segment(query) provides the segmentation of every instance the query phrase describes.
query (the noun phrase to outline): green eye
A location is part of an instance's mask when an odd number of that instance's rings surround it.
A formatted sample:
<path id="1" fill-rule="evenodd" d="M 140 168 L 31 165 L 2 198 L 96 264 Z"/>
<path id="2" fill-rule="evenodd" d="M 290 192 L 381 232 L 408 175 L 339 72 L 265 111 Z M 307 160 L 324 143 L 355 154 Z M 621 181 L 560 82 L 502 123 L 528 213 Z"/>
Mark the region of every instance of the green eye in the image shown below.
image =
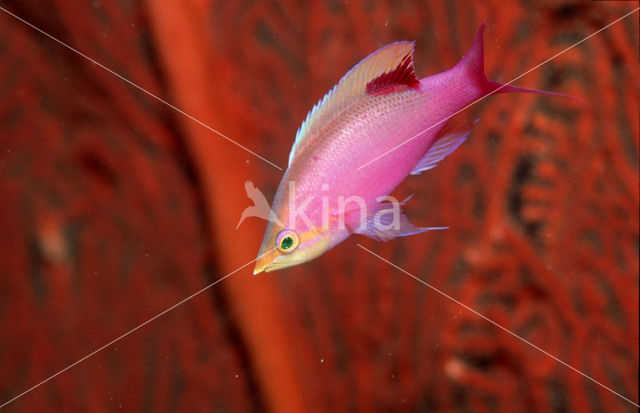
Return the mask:
<path id="1" fill-rule="evenodd" d="M 285 253 L 289 253 L 296 249 L 299 243 L 299 239 L 297 233 L 292 230 L 286 229 L 281 231 L 280 231 L 276 237 L 276 243 L 277 247 L 281 252 Z"/>
<path id="2" fill-rule="evenodd" d="M 292 237 L 288 236 L 284 238 L 281 243 L 281 248 L 284 249 L 288 249 L 293 245 L 293 241 Z"/>

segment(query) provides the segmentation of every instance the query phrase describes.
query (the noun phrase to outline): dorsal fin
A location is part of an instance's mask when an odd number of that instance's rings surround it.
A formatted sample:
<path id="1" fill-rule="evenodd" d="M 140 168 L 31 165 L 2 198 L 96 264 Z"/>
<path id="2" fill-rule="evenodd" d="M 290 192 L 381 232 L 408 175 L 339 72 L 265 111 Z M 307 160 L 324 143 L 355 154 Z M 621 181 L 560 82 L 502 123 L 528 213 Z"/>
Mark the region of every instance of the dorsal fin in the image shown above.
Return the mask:
<path id="1" fill-rule="evenodd" d="M 367 93 L 376 94 L 386 93 L 393 90 L 395 86 L 404 84 L 412 87 L 418 84 L 413 66 L 413 60 L 414 42 L 403 41 L 390 44 L 374 52 L 351 69 L 330 92 L 325 95 L 313 108 L 308 114 L 306 119 L 299 128 L 289 158 L 290 165 L 301 143 L 306 137 L 311 136 L 316 129 L 326 121 L 327 116 L 331 116 Z"/>
<path id="2" fill-rule="evenodd" d="M 412 54 L 407 54 L 400 64 L 393 70 L 381 75 L 367 83 L 366 88 L 366 93 L 375 95 L 388 93 L 403 85 L 411 87 L 417 86 L 419 82 L 416 77 L 413 62 L 413 58 Z"/>

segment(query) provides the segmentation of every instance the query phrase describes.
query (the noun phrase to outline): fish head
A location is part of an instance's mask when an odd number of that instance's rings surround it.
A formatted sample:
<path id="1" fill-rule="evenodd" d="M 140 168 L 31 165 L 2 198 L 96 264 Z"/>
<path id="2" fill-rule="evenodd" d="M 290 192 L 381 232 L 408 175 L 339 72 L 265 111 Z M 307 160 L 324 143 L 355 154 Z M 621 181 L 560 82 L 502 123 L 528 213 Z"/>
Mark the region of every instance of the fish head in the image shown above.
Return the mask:
<path id="1" fill-rule="evenodd" d="M 308 217 L 306 213 L 303 220 L 302 215 L 290 214 L 290 210 L 299 210 L 295 205 L 307 205 L 307 211 L 317 210 L 316 199 L 309 203 L 297 198 L 295 203 L 285 202 L 289 197 L 291 187 L 287 185 L 281 185 L 275 198 L 273 211 L 277 219 L 269 220 L 258 254 L 254 271 L 254 275 L 263 272 L 267 272 L 287 268 L 307 262 L 321 255 L 343 240 L 348 236 L 348 231 L 340 231 L 336 225 L 321 225 L 318 214 L 310 212 Z M 335 223 L 333 218 L 330 222 Z"/>
<path id="2" fill-rule="evenodd" d="M 333 246 L 331 234 L 319 228 L 306 228 L 299 230 L 283 227 L 273 222 L 269 222 L 258 255 L 254 271 L 254 275 L 264 272 L 268 272 L 290 267 L 307 262 L 321 255 Z"/>

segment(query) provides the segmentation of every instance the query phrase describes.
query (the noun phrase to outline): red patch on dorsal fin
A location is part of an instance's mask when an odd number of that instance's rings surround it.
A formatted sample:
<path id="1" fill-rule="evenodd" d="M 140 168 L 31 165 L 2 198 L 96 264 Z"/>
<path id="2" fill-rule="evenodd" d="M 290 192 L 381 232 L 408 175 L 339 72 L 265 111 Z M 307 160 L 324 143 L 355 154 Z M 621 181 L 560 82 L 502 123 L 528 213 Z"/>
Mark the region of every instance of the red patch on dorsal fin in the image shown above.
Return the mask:
<path id="1" fill-rule="evenodd" d="M 417 80 L 413 64 L 413 58 L 411 53 L 405 56 L 398 66 L 394 69 L 377 77 L 369 82 L 366 86 L 366 92 L 371 95 L 377 95 L 389 93 L 401 87 L 406 87 L 413 88 L 418 86 L 419 81 Z"/>

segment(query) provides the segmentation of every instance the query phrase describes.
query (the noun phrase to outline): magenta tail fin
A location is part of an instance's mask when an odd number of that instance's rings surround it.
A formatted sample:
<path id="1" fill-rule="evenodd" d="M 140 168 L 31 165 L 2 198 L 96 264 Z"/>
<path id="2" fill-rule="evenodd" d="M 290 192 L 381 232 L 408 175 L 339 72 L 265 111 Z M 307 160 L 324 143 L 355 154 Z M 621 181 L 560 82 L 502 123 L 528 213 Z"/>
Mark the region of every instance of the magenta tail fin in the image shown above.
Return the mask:
<path id="1" fill-rule="evenodd" d="M 482 23 L 477 32 L 473 42 L 468 52 L 456 66 L 456 69 L 466 72 L 466 75 L 471 79 L 473 83 L 479 87 L 483 96 L 500 93 L 523 92 L 564 97 L 573 99 L 577 99 L 565 94 L 554 92 L 518 87 L 493 81 L 488 79 L 485 73 L 484 66 L 484 59 L 483 36 L 486 24 Z"/>

